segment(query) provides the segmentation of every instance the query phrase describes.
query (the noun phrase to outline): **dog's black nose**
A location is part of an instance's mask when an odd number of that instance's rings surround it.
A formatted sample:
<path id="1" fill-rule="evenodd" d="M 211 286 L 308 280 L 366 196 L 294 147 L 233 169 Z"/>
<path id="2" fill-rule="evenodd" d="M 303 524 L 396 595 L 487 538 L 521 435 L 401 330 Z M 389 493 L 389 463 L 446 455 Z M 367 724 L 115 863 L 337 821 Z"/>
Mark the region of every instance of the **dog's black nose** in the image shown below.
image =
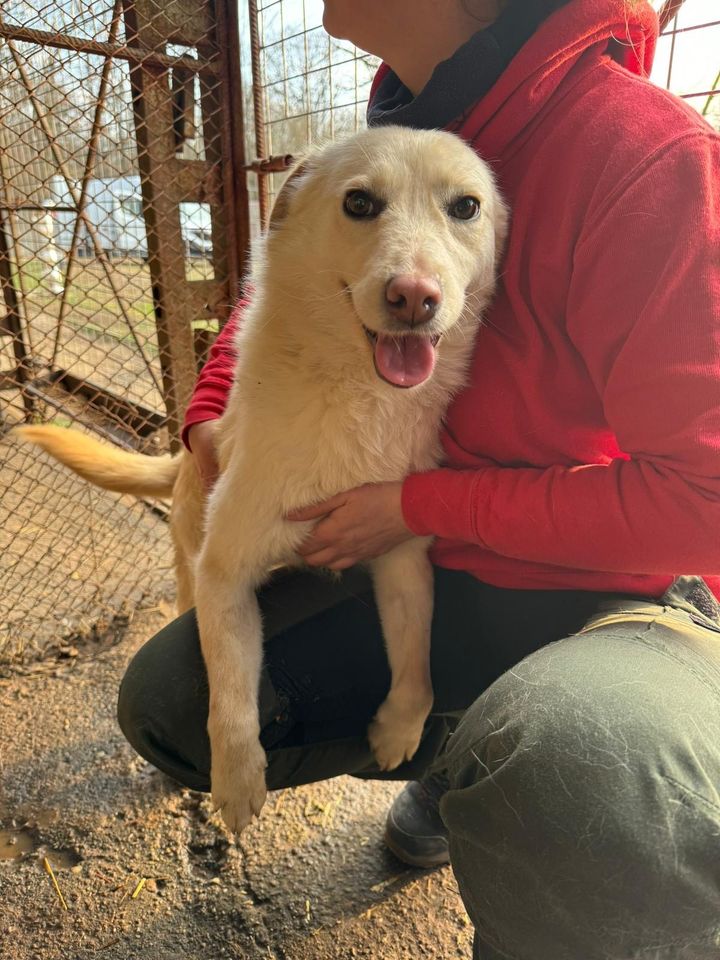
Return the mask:
<path id="1" fill-rule="evenodd" d="M 442 292 L 438 283 L 431 277 L 411 275 L 398 275 L 391 278 L 386 287 L 385 296 L 388 311 L 393 318 L 411 327 L 425 323 L 433 318 L 442 300 Z"/>

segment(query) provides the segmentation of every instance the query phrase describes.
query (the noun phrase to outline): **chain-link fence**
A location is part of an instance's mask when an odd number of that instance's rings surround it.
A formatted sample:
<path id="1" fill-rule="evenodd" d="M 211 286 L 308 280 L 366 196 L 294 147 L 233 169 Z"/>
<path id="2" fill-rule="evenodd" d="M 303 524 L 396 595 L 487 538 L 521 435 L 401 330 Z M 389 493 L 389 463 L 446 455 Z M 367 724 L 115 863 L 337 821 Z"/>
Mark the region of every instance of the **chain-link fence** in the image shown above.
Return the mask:
<path id="1" fill-rule="evenodd" d="M 715 129 L 720 130 L 720 4 L 714 0 L 657 0 L 654 4 L 658 9 L 663 29 L 658 45 L 652 75 L 653 82 L 665 87 L 682 98 L 702 115 Z"/>
<path id="2" fill-rule="evenodd" d="M 308 143 L 334 138 L 362 127 L 375 61 L 348 43 L 331 39 L 322 29 L 322 0 L 225 0 L 50 0 L 46 4 L 4 0 L 0 17 L 0 357 L 0 430 L 29 419 L 84 428 L 127 448 L 157 453 L 178 448 L 178 425 L 199 365 L 236 295 L 250 239 L 267 216 L 277 176 Z M 33 655 L 77 635 L 99 630 L 145 598 L 172 592 L 171 557 L 163 504 L 149 504 L 94 489 L 32 449 L 10 441 L 0 446 L 0 659 Z M 714 0 L 668 0 L 656 3 L 664 22 L 654 76 L 719 125 L 720 24 Z"/>
<path id="3" fill-rule="evenodd" d="M 273 162 L 259 170 L 258 201 L 260 219 L 265 222 L 272 196 L 282 179 L 282 170 L 293 156 L 301 153 L 310 144 L 331 140 L 357 131 L 365 126 L 365 113 L 372 80 L 378 61 L 349 43 L 330 37 L 322 27 L 323 0 L 249 0 L 247 41 L 243 63 L 249 66 L 247 87 L 254 93 L 247 114 L 252 111 L 256 155 L 262 158 L 273 158 Z"/>
<path id="4" fill-rule="evenodd" d="M 0 314 L 0 411 L 3 432 L 25 419 L 85 427 L 118 445 L 151 452 L 177 448 L 179 421 L 209 341 L 234 299 L 248 241 L 243 149 L 236 11 L 233 4 L 199 0 L 57 0 L 44 4 L 5 0 L 0 21 L 0 271 L 4 308 Z M 147 595 L 171 589 L 169 546 L 162 505 L 149 505 L 92 489 L 39 453 L 11 441 L 2 445 L 0 472 L 0 654 L 17 657 L 108 622 Z"/>

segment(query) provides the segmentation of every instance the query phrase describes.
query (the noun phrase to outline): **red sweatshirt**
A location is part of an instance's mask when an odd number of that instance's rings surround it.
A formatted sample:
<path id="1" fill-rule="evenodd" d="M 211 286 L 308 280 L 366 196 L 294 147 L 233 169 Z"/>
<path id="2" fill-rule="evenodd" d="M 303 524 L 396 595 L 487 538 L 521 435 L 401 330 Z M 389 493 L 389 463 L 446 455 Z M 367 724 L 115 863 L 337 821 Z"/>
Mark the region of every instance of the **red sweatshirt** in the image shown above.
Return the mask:
<path id="1" fill-rule="evenodd" d="M 512 211 L 512 224 L 499 292 L 478 336 L 469 387 L 451 404 L 443 436 L 445 466 L 405 480 L 402 501 L 406 523 L 417 534 L 436 536 L 432 560 L 501 587 L 602 590 L 658 597 L 678 574 L 701 574 L 720 597 L 720 139 L 692 109 L 647 81 L 658 24 L 648 7 L 626 16 L 623 0 L 572 0 L 543 24 L 513 59 L 489 92 L 452 127 L 492 164 Z M 242 304 L 214 346 L 186 416 L 185 427 L 222 414 L 233 372 L 232 335 Z"/>

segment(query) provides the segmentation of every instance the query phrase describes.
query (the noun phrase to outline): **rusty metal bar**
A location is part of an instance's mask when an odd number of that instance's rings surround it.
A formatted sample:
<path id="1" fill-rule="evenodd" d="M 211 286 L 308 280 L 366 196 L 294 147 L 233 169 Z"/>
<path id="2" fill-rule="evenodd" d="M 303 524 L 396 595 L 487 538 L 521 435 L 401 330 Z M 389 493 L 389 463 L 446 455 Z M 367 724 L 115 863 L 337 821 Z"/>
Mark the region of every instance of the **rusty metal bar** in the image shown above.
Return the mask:
<path id="1" fill-rule="evenodd" d="M 180 450 L 180 430 L 184 411 L 189 401 L 196 378 L 195 350 L 192 326 L 194 303 L 185 274 L 185 254 L 177 195 L 173 187 L 173 174 L 183 162 L 176 156 L 177 148 L 173 111 L 173 97 L 167 70 L 145 63 L 132 66 L 130 72 L 135 126 L 154 309 L 168 424 L 171 450 Z M 160 38 L 183 33 L 184 42 L 194 46 L 206 35 L 212 24 L 209 5 L 193 3 L 192 12 L 176 4 L 164 7 L 161 17 L 153 0 L 123 0 L 126 34 L 130 42 L 148 46 Z M 185 186 L 195 194 L 186 195 L 187 199 L 195 200 L 210 164 L 195 161 L 190 168 L 196 174 Z"/>
<path id="2" fill-rule="evenodd" d="M 237 228 L 232 210 L 234 187 L 230 174 L 233 138 L 230 128 L 237 119 L 232 117 L 227 101 L 227 91 L 208 84 L 200 78 L 200 99 L 202 119 L 202 130 L 207 166 L 217 172 L 213 195 L 204 197 L 211 206 L 211 232 L 213 255 L 214 279 L 188 282 L 188 295 L 192 305 L 191 320 L 218 316 L 223 322 L 227 319 L 237 288 L 236 250 Z M 219 2 L 215 11 L 218 18 L 218 28 L 225 22 L 223 4 Z M 221 34 L 230 39 L 225 28 Z M 198 343 L 193 330 L 193 343 Z"/>
<path id="3" fill-rule="evenodd" d="M 663 36 L 671 36 L 703 29 L 720 26 L 720 20 L 716 20 L 703 23 L 695 24 L 685 27 L 669 30 L 663 30 Z"/>
<path id="4" fill-rule="evenodd" d="M 255 144 L 258 155 L 262 158 L 267 156 L 267 149 L 265 115 L 260 50 L 259 17 L 257 0 L 248 0 L 248 8 L 251 50 L 251 70 L 253 94 Z M 258 195 L 260 218 L 262 229 L 266 227 L 269 214 L 269 186 L 266 178 L 260 177 L 258 181 Z"/>
<path id="5" fill-rule="evenodd" d="M 20 299 L 27 319 L 27 292 L 25 287 L 19 250 L 18 233 L 15 211 L 5 206 L 7 224 L 15 256 L 16 277 L 20 298 L 14 282 L 10 252 L 2 216 L 0 216 L 0 276 L 7 313 L 5 321 L 0 320 L 0 332 L 8 332 L 12 337 L 13 356 L 16 362 L 16 369 L 12 372 L 15 383 L 20 386 L 25 415 L 29 419 L 34 412 L 35 404 L 25 388 L 31 376 L 30 370 L 33 353 L 33 344 L 30 329 L 27 321 L 23 327 Z M 8 203 L 8 187 L 9 179 L 6 172 L 4 152 L 0 147 L 0 187 L 4 201 Z"/>
<path id="6" fill-rule="evenodd" d="M 225 249 L 226 298 L 222 309 L 216 309 L 221 326 L 227 321 L 248 269 L 250 252 L 250 207 L 246 173 L 244 100 L 241 73 L 241 57 L 238 12 L 238 0 L 220 0 L 215 7 L 218 20 L 216 29 L 223 55 L 224 67 L 224 95 L 221 91 L 221 109 L 222 185 L 223 203 L 218 209 L 218 227 L 223 237 L 213 236 L 213 250 Z"/>
<path id="7" fill-rule="evenodd" d="M 17 273 L 17 283 L 24 312 L 27 320 L 27 297 L 19 251 L 19 231 L 17 225 L 16 210 L 9 203 L 9 192 L 8 188 L 9 180 L 7 175 L 4 151 L 0 147 L 0 193 L 5 203 L 0 205 L 0 210 L 7 211 L 7 221 L 15 257 Z M 23 335 L 27 340 L 26 349 L 29 359 L 34 355 L 33 339 L 29 325 L 25 323 L 24 331 L 20 326 Z M 23 320 L 20 314 L 20 302 L 17 305 L 19 321 Z M 2 229 L 2 218 L 0 218 L 0 229 Z"/>
<path id="8" fill-rule="evenodd" d="M 711 90 L 701 91 L 683 94 L 678 95 L 683 99 L 689 99 L 697 97 L 705 97 L 710 98 L 719 94 L 720 94 L 720 89 L 713 89 Z"/>
<path id="9" fill-rule="evenodd" d="M 78 38 L 59 33 L 18 26 L 7 25 L 0 16 L 0 38 L 25 42 L 71 50 L 80 53 L 94 54 L 127 61 L 136 65 L 148 64 L 168 69 L 179 67 L 195 72 L 220 73 L 221 65 L 218 58 L 200 59 L 190 56 L 173 57 L 142 46 L 136 46 L 113 42 L 107 42 Z"/>
<path id="10" fill-rule="evenodd" d="M 12 264 L 3 221 L 0 217 L 0 277 L 6 309 L 6 317 L 0 324 L 0 333 L 6 332 L 11 336 L 13 353 L 16 364 L 15 377 L 20 388 L 26 416 L 29 420 L 34 410 L 33 401 L 26 388 L 30 378 L 29 355 L 25 342 L 18 298 L 12 275 Z"/>
<path id="11" fill-rule="evenodd" d="M 42 205 L 20 202 L 16 203 L 0 202 L 0 211 L 16 212 L 25 210 L 32 212 L 41 212 L 45 213 L 62 212 L 73 213 L 77 212 L 75 207 L 48 205 Z"/>
<path id="12" fill-rule="evenodd" d="M 276 155 L 264 159 L 260 158 L 248 164 L 244 165 L 243 169 L 259 175 L 267 175 L 275 173 L 285 172 L 294 164 L 295 160 L 294 156 L 290 154 L 284 155 Z"/>
<path id="13" fill-rule="evenodd" d="M 126 397 L 121 397 L 98 385 L 91 380 L 77 377 L 68 370 L 58 368 L 49 375 L 49 382 L 60 386 L 72 396 L 82 395 L 94 409 L 101 410 L 120 426 L 126 429 L 129 428 L 140 437 L 146 438 L 165 425 L 166 419 L 164 415 Z M 134 449 L 128 444 L 128 449 Z"/>
<path id="14" fill-rule="evenodd" d="M 665 28 L 670 21 L 675 17 L 686 0 L 666 0 L 666 1 L 658 13 L 658 17 L 661 31 Z"/>
<path id="15" fill-rule="evenodd" d="M 151 276 L 153 302 L 161 364 L 163 385 L 161 392 L 165 399 L 173 451 L 178 450 L 181 420 L 190 397 L 195 377 L 194 347 L 189 313 L 182 293 L 185 284 L 184 251 L 178 207 L 166 190 L 168 160 L 174 159 L 175 144 L 172 126 L 172 114 L 167 76 L 144 66 L 131 69 L 136 132 L 148 249 L 148 264 Z"/>
<path id="16" fill-rule="evenodd" d="M 72 421 L 77 419 L 75 413 L 64 404 L 42 389 L 42 387 L 58 382 L 62 385 L 62 377 L 58 377 L 56 382 L 54 377 L 49 380 L 45 379 L 37 379 L 26 384 L 25 389 L 29 395 L 49 405 Z M 93 431 L 98 433 L 107 440 L 132 452 L 136 452 L 137 448 L 126 441 L 122 440 L 115 434 L 98 423 L 94 423 Z"/>

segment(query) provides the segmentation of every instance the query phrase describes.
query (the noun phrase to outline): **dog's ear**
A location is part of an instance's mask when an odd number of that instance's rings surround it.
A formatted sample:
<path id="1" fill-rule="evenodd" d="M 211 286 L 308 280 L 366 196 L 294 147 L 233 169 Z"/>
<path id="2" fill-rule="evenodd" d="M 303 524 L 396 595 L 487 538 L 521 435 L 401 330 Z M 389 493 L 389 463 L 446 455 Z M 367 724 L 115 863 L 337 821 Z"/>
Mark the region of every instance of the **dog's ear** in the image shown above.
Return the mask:
<path id="1" fill-rule="evenodd" d="M 299 180 L 308 172 L 308 158 L 302 158 L 289 173 L 275 199 L 269 220 L 268 229 L 272 230 L 277 228 L 285 219 L 288 213 L 291 199 L 299 184 Z"/>

